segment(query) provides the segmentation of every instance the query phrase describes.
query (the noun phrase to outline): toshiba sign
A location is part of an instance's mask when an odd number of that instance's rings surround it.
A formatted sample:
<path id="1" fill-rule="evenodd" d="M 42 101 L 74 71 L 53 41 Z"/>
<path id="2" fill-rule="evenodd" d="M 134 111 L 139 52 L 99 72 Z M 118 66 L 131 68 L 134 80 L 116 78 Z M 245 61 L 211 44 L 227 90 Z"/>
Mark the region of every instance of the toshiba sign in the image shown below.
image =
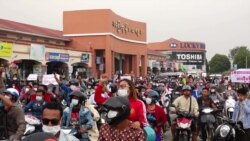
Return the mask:
<path id="1" fill-rule="evenodd" d="M 190 65 L 202 65 L 204 62 L 204 53 L 196 52 L 173 52 L 172 54 L 174 59 L 178 62 L 185 63 L 183 64 Z"/>

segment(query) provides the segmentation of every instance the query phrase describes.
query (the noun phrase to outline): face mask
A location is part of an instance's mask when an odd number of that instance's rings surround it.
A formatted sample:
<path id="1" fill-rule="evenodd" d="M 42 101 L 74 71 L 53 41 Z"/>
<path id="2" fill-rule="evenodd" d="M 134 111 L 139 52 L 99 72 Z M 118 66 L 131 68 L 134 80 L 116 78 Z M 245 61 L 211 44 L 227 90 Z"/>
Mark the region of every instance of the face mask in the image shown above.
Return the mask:
<path id="1" fill-rule="evenodd" d="M 34 88 L 34 91 L 37 91 L 37 88 Z"/>
<path id="2" fill-rule="evenodd" d="M 211 89 L 211 92 L 214 93 L 215 91 L 215 89 Z"/>
<path id="3" fill-rule="evenodd" d="M 232 90 L 231 86 L 230 88 L 229 86 L 228 90 Z"/>
<path id="4" fill-rule="evenodd" d="M 29 88 L 25 88 L 25 89 L 26 94 L 29 90 Z"/>
<path id="5" fill-rule="evenodd" d="M 60 125 L 52 126 L 43 125 L 42 128 L 43 131 L 49 133 L 54 134 L 52 135 L 56 135 L 60 130 Z"/>
<path id="6" fill-rule="evenodd" d="M 125 89 L 119 89 L 117 95 L 118 93 L 118 96 L 124 97 L 128 97 L 128 91 Z"/>
<path id="7" fill-rule="evenodd" d="M 36 96 L 36 101 L 42 101 L 43 99 L 43 97 L 41 96 Z"/>
<path id="8" fill-rule="evenodd" d="M 146 102 L 147 104 L 151 104 L 152 102 L 152 98 L 146 98 Z"/>
<path id="9" fill-rule="evenodd" d="M 71 85 L 70 88 L 72 91 L 75 91 L 76 87 L 77 86 Z"/>
<path id="10" fill-rule="evenodd" d="M 13 80 L 17 80 L 16 76 L 15 78 L 14 76 Z"/>
<path id="11" fill-rule="evenodd" d="M 72 99 L 71 103 L 72 105 L 73 106 L 79 105 L 78 104 L 79 100 L 77 99 Z"/>
<path id="12" fill-rule="evenodd" d="M 117 116 L 118 114 L 118 112 L 117 111 L 109 110 L 108 114 L 107 112 L 107 117 L 109 118 L 113 118 Z"/>

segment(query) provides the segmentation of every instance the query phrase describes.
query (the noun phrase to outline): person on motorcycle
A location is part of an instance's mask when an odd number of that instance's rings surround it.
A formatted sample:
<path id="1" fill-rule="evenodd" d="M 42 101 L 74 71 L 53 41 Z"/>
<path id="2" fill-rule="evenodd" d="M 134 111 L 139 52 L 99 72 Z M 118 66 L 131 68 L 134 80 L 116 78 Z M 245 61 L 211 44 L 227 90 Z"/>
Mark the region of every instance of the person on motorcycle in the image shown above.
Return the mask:
<path id="1" fill-rule="evenodd" d="M 43 98 L 44 92 L 45 91 L 39 90 L 36 93 L 36 101 L 32 101 L 27 104 L 24 108 L 24 112 L 26 113 L 30 113 L 34 116 L 39 119 L 41 119 L 43 106 L 44 106 L 46 102 L 45 102 Z"/>
<path id="2" fill-rule="evenodd" d="M 132 81 L 127 79 L 122 79 L 119 84 L 119 88 L 117 94 L 118 96 L 125 97 L 129 99 L 129 101 L 131 108 L 131 113 L 129 117 L 129 120 L 133 122 L 132 125 L 133 128 L 140 128 L 145 126 L 148 125 L 146 115 L 146 107 L 144 103 L 140 100 L 138 99 L 135 87 L 135 85 Z"/>
<path id="3" fill-rule="evenodd" d="M 237 91 L 239 99 L 238 100 L 235 105 L 235 109 L 233 114 L 232 119 L 235 123 L 237 123 L 241 125 L 245 133 L 244 133 L 241 131 L 236 130 L 236 141 L 249 141 L 250 137 L 250 100 L 248 99 L 247 98 L 247 94 L 248 90 L 246 88 L 242 88 Z"/>
<path id="4" fill-rule="evenodd" d="M 220 102 L 224 101 L 223 97 L 219 94 L 217 90 L 215 85 L 212 85 L 210 88 L 210 98 L 214 101 L 219 100 L 219 102 Z"/>
<path id="5" fill-rule="evenodd" d="M 230 96 L 231 96 L 237 101 L 238 98 L 236 97 L 238 97 L 236 91 L 234 90 L 233 89 L 231 85 L 228 85 L 227 89 L 223 94 L 224 99 L 226 99 Z"/>
<path id="6" fill-rule="evenodd" d="M 173 105 L 176 108 L 172 108 L 172 112 L 174 113 L 178 110 L 180 109 L 180 110 L 188 112 L 194 116 L 196 118 L 198 118 L 199 114 L 199 107 L 197 101 L 194 97 L 191 96 L 191 87 L 188 85 L 186 85 L 182 87 L 183 95 L 174 100 Z M 192 141 L 196 141 L 197 139 L 197 134 L 196 127 L 197 123 L 195 119 L 193 120 L 192 121 L 191 129 L 192 133 Z M 175 134 L 177 123 L 174 121 L 171 127 L 172 136 L 175 137 Z M 191 106 L 190 104 L 191 102 Z"/>
<path id="7" fill-rule="evenodd" d="M 200 109 L 201 110 L 208 107 L 214 109 L 212 110 L 216 111 L 218 110 L 216 106 L 213 102 L 211 98 L 209 96 L 209 89 L 205 87 L 205 88 L 202 89 L 202 96 L 197 99 L 198 104 Z M 205 128 L 205 124 L 201 122 L 201 117 L 203 113 L 201 112 L 200 112 L 198 120 L 199 125 L 198 128 L 199 126 L 198 133 L 197 133 L 198 135 L 200 130 L 201 132 L 201 136 L 202 140 L 206 141 L 205 140 L 207 139 L 206 129 Z"/>
<path id="8" fill-rule="evenodd" d="M 155 130 L 156 136 L 156 141 L 161 141 L 162 132 L 162 128 L 165 127 L 166 121 L 167 121 L 167 117 L 164 111 L 161 107 L 156 104 L 157 103 L 159 99 L 159 95 L 158 92 L 154 91 L 155 90 L 151 90 L 146 92 L 147 98 L 146 97 L 147 109 L 147 119 L 151 127 Z"/>
<path id="9" fill-rule="evenodd" d="M 10 141 L 19 140 L 20 140 L 24 133 L 26 128 L 26 126 L 24 118 L 24 113 L 22 109 L 17 105 L 17 102 L 19 97 L 19 93 L 16 89 L 12 88 L 8 88 L 3 92 L 4 94 L 4 96 L 1 94 L 0 98 L 3 103 L 4 107 L 4 111 L 6 112 L 6 119 L 7 123 L 6 125 L 7 127 L 8 137 Z"/>
<path id="10" fill-rule="evenodd" d="M 70 106 L 65 109 L 63 113 L 62 121 L 62 125 L 66 127 L 72 127 L 76 129 L 77 129 L 77 138 L 78 138 L 82 141 L 88 141 L 88 130 L 92 128 L 93 124 L 93 118 L 88 108 L 84 106 L 87 99 L 87 96 L 81 92 L 79 91 L 73 91 L 70 95 L 70 102 L 71 100 Z"/>
<path id="11" fill-rule="evenodd" d="M 65 134 L 61 129 L 61 121 L 63 113 L 62 105 L 58 102 L 49 102 L 44 105 L 42 113 L 42 128 L 43 132 L 52 134 L 53 135 L 60 141 L 62 140 L 65 141 L 80 141 L 76 137 L 70 134 Z"/>
<path id="12" fill-rule="evenodd" d="M 103 105 L 108 111 L 107 116 L 107 123 L 102 126 L 100 130 L 100 133 L 98 141 L 122 141 L 120 140 L 129 141 L 145 141 L 145 134 L 141 128 L 133 128 L 132 124 L 134 124 L 127 118 L 129 118 L 131 111 L 131 106 L 128 99 L 124 97 L 116 96 L 118 97 L 112 97 L 107 100 Z"/>

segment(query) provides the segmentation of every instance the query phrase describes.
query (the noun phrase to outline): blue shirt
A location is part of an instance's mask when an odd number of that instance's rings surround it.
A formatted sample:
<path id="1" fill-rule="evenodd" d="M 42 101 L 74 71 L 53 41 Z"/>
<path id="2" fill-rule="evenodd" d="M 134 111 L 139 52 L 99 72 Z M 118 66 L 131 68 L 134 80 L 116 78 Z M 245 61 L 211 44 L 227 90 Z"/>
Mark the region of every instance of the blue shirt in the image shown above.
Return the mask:
<path id="1" fill-rule="evenodd" d="M 247 99 L 243 101 L 243 109 L 242 107 L 243 111 L 242 110 L 243 115 L 242 120 L 244 130 L 245 129 L 250 129 L 250 100 L 248 99 Z M 237 122 L 241 106 L 240 108 L 240 101 L 237 101 L 235 105 L 235 108 L 232 119 L 235 122 Z"/>

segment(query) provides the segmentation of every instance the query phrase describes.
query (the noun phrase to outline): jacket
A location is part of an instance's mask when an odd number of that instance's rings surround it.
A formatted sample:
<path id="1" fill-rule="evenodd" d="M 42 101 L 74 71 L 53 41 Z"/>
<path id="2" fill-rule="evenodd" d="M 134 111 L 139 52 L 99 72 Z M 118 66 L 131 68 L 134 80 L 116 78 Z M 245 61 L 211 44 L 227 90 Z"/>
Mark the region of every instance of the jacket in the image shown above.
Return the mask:
<path id="1" fill-rule="evenodd" d="M 246 100 L 244 100 L 243 103 L 243 120 L 242 118 L 243 128 L 246 129 L 250 129 L 250 119 L 249 121 L 250 117 L 250 100 L 248 99 Z M 237 101 L 235 105 L 235 108 L 232 119 L 234 122 L 238 122 L 237 120 L 240 109 L 240 101 Z"/>
<path id="2" fill-rule="evenodd" d="M 19 140 L 21 140 L 21 138 L 23 135 L 25 131 L 26 127 L 24 116 L 24 114 L 23 110 L 19 107 L 15 105 L 7 112 L 7 129 L 9 137 L 14 140 L 14 139 Z"/>
<path id="3" fill-rule="evenodd" d="M 92 129 L 93 125 L 93 116 L 92 118 L 91 113 L 88 108 L 81 107 L 79 113 L 79 117 L 78 126 L 79 124 L 80 128 L 82 127 L 86 127 L 87 131 L 88 130 Z M 62 122 L 63 126 L 69 127 L 72 126 L 71 123 L 71 118 L 72 108 L 67 107 L 64 111 L 63 113 Z M 83 133 L 82 136 L 84 138 L 88 138 L 88 134 L 87 133 Z"/>
<path id="4" fill-rule="evenodd" d="M 42 102 L 40 106 L 36 101 L 32 101 L 30 102 L 24 107 L 24 111 L 25 113 L 30 112 L 31 112 L 33 116 L 38 117 L 36 118 L 41 119 L 42 115 L 42 112 L 43 106 L 47 103 L 43 102 Z M 29 111 L 30 108 L 31 111 Z"/>

